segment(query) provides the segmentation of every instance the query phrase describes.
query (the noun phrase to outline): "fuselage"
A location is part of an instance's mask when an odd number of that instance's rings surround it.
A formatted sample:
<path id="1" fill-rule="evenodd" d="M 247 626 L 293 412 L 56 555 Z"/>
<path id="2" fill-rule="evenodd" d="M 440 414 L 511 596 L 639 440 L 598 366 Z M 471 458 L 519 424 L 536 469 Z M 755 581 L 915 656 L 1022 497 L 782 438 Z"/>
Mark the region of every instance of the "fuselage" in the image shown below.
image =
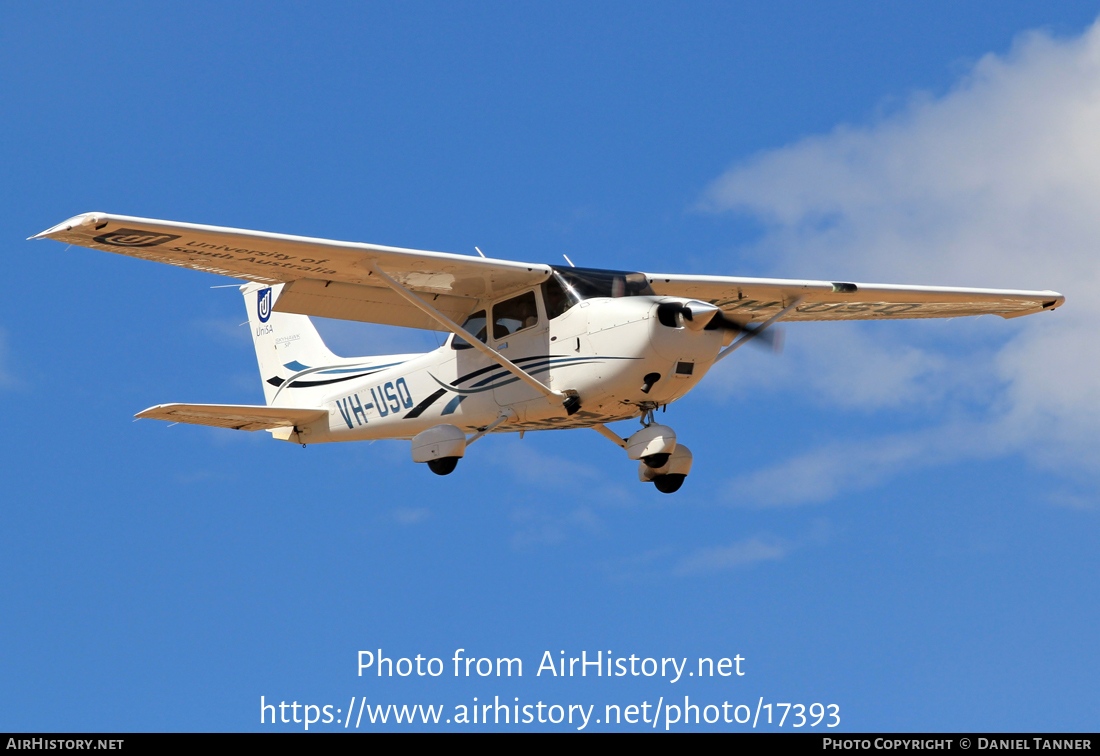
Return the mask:
<path id="1" fill-rule="evenodd" d="M 560 403 L 539 393 L 485 355 L 453 336 L 441 348 L 425 354 L 346 360 L 331 366 L 308 366 L 285 379 L 280 391 L 297 406 L 326 407 L 329 415 L 286 439 L 306 443 L 410 437 L 443 422 L 471 432 L 485 427 L 507 412 L 510 418 L 496 432 L 579 427 L 636 417 L 645 409 L 671 403 L 689 392 L 709 370 L 722 346 L 725 334 L 720 330 L 693 330 L 658 318 L 658 305 L 677 299 L 652 296 L 596 297 L 577 302 L 556 317 L 549 318 L 542 296 L 538 296 L 536 322 L 510 332 L 500 317 L 484 335 L 486 344 L 556 391 L 580 396 L 581 410 L 568 416 Z"/>

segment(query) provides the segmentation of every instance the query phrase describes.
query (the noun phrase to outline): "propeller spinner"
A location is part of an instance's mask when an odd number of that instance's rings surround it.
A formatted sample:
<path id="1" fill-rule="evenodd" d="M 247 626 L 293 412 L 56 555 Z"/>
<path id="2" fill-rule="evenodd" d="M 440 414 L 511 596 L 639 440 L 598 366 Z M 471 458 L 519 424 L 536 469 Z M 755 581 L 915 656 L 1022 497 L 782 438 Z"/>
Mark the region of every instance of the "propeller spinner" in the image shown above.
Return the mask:
<path id="1" fill-rule="evenodd" d="M 762 330 L 757 327 L 739 322 L 725 315 L 720 308 L 712 304 L 699 301 L 682 302 L 666 302 L 659 305 L 657 311 L 658 320 L 664 325 L 675 328 L 681 326 L 694 331 L 724 329 L 738 335 L 747 335 L 760 346 L 767 346 L 777 352 L 781 351 L 783 339 L 781 330 L 774 328 Z"/>

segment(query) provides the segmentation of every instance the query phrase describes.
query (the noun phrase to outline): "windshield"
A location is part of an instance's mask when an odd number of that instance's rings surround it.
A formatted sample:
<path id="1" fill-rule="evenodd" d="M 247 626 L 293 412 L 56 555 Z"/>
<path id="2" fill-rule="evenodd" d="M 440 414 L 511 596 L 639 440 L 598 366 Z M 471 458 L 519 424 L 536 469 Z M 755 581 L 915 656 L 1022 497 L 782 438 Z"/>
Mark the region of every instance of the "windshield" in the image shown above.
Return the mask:
<path id="1" fill-rule="evenodd" d="M 487 330 L 487 318 L 485 310 L 480 310 L 467 318 L 463 325 L 463 329 L 473 334 L 475 338 L 484 343 L 486 342 Z M 451 342 L 451 348 L 457 350 L 473 348 L 465 339 L 455 334 Z"/>
<path id="2" fill-rule="evenodd" d="M 555 278 L 573 301 L 577 302 L 598 297 L 650 296 L 655 295 L 644 274 L 635 272 L 569 267 L 550 266 L 553 270 Z"/>

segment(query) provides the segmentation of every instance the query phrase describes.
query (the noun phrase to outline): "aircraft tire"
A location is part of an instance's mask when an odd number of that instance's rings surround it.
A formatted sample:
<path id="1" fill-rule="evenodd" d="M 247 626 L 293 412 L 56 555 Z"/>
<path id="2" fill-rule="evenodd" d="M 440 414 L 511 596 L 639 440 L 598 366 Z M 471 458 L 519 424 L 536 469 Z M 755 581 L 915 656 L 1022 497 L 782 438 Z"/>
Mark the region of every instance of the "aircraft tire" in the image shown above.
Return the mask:
<path id="1" fill-rule="evenodd" d="M 657 476 L 652 480 L 655 486 L 661 493 L 670 494 L 679 490 L 687 475 L 679 474 L 667 474 Z"/>
<path id="2" fill-rule="evenodd" d="M 456 469 L 460 457 L 443 457 L 438 459 L 429 460 L 427 464 L 430 470 L 434 473 L 441 476 L 448 475 Z"/>
<path id="3" fill-rule="evenodd" d="M 641 458 L 646 465 L 646 466 L 652 469 L 658 469 L 665 466 L 668 462 L 671 455 L 668 453 L 660 453 L 658 454 L 654 454 Z"/>

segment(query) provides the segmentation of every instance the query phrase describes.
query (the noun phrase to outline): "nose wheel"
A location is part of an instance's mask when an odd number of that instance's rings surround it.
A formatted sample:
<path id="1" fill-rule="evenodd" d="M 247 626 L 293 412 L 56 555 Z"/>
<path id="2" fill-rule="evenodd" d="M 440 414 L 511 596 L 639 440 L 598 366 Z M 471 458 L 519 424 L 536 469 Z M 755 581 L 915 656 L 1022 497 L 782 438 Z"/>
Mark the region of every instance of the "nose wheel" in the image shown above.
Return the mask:
<path id="1" fill-rule="evenodd" d="M 626 451 L 630 459 L 639 461 L 638 478 L 642 483 L 653 483 L 655 488 L 662 493 L 673 494 L 681 488 L 692 467 L 692 454 L 686 445 L 677 443 L 676 434 L 670 427 L 653 423 L 652 409 L 643 414 L 643 428 L 627 439 L 623 439 L 604 425 L 594 425 L 592 428 Z"/>
<path id="2" fill-rule="evenodd" d="M 674 493 L 680 489 L 686 477 L 686 474 L 665 474 L 654 477 L 652 481 L 657 490 L 663 493 L 668 494 Z"/>

